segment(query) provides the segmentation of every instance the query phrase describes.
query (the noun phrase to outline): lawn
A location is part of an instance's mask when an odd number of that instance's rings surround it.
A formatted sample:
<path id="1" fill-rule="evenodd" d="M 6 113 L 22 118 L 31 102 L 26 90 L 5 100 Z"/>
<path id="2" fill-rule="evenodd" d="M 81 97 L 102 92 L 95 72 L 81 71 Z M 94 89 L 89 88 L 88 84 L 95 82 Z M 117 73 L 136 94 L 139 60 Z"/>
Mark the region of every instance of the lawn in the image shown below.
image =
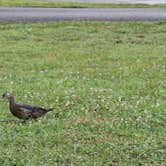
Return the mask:
<path id="1" fill-rule="evenodd" d="M 24 165 L 36 166 L 69 165 L 94 165 L 98 166 L 105 165 L 119 165 L 123 166 L 132 165 L 147 165 L 164 166 L 166 161 L 166 116 L 165 89 L 166 82 L 165 78 L 166 64 L 166 22 L 125 22 L 59 22 L 55 23 L 10 24 L 0 24 L 0 95 L 6 91 L 13 92 L 18 102 L 40 105 L 47 107 L 54 107 L 55 111 L 49 113 L 38 121 L 29 120 L 26 124 L 22 124 L 20 120 L 12 116 L 8 108 L 7 102 L 0 102 L 0 165 L 15 165 L 19 166 Z"/>
<path id="2" fill-rule="evenodd" d="M 59 0 L 59 2 L 45 2 L 38 0 L 0 0 L 0 6 L 4 6 L 11 7 L 9 6 L 26 7 L 54 7 L 75 8 L 96 8 L 100 7 L 105 8 L 120 8 L 118 7 L 127 8 L 135 8 L 133 7 L 142 8 L 149 8 L 153 7 L 166 8 L 166 5 L 164 4 L 149 5 L 145 4 L 105 4 L 87 3 L 79 3 L 67 2 L 63 2 Z"/>

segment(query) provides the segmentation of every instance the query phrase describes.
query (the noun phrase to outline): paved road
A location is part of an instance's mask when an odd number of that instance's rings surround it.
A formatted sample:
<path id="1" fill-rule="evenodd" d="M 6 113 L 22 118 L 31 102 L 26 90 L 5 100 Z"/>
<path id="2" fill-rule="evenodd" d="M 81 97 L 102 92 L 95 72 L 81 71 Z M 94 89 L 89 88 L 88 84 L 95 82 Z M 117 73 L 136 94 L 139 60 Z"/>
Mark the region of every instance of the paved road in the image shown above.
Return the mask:
<path id="1" fill-rule="evenodd" d="M 101 8 L 95 9 L 87 8 L 89 9 L 69 8 L 14 8 L 7 8 L 1 7 L 0 10 L 0 22 L 22 22 L 49 21 L 70 20 L 85 20 L 112 21 L 151 21 L 166 20 L 166 9 L 148 9 L 150 8 L 142 9 L 135 8 L 133 9 L 128 9 L 124 8 L 120 9 L 121 8 L 115 9 L 105 9 Z"/>
<path id="2" fill-rule="evenodd" d="M 166 0 L 62 0 L 61 1 L 74 2 L 89 3 L 124 3 L 122 4 L 127 3 L 133 3 L 131 4 L 137 3 L 152 4 L 166 4 Z M 40 1 L 55 2 L 60 1 L 60 0 L 32 0 L 35 1 Z"/>

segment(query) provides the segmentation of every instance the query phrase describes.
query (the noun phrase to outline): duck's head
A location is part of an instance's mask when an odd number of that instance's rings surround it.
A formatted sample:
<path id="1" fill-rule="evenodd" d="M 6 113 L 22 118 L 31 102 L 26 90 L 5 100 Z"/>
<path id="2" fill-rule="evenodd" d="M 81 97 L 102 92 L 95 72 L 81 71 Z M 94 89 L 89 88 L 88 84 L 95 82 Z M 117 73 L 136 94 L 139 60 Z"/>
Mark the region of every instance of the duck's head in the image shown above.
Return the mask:
<path id="1" fill-rule="evenodd" d="M 2 99 L 4 99 L 5 101 L 5 99 L 9 100 L 13 99 L 13 94 L 8 92 L 7 92 L 2 95 Z"/>

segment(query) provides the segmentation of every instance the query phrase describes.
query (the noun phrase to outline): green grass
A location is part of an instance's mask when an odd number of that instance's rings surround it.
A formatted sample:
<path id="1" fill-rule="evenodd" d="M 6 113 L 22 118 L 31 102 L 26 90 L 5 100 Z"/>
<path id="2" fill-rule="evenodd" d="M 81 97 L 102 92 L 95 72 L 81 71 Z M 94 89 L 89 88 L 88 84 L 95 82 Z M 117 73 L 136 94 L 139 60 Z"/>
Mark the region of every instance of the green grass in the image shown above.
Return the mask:
<path id="1" fill-rule="evenodd" d="M 147 165 L 164 166 L 166 161 L 166 126 L 165 97 L 166 46 L 166 22 L 139 23 L 129 22 L 124 23 L 98 22 L 59 22 L 55 23 L 17 24 L 0 24 L 0 94 L 9 91 L 14 93 L 18 102 L 35 104 L 47 107 L 54 107 L 55 111 L 49 113 L 37 122 L 31 121 L 23 125 L 20 120 L 13 117 L 9 111 L 7 103 L 0 102 L 0 165 L 39 165 L 43 166 L 60 165 L 119 165 L 123 166 L 132 165 Z"/>
<path id="2" fill-rule="evenodd" d="M 141 8 L 148 8 L 153 7 L 166 8 L 166 5 L 159 4 L 155 5 L 139 4 L 106 4 L 86 3 L 82 3 L 64 2 L 46 2 L 31 0 L 0 0 L 0 6 L 9 6 L 26 7 L 54 7 L 75 8 L 96 8 L 100 7 L 105 8 L 120 8 L 118 7 L 127 8 L 132 8 L 136 7 Z"/>

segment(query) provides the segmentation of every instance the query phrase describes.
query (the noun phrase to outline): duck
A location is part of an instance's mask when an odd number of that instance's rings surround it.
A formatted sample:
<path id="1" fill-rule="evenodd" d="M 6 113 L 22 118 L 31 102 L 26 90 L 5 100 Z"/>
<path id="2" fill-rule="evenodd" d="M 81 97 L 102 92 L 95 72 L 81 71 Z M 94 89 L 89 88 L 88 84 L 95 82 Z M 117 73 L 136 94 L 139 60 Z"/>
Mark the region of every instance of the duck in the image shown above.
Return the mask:
<path id="1" fill-rule="evenodd" d="M 31 119 L 37 120 L 36 119 L 41 117 L 45 115 L 47 113 L 54 110 L 52 109 L 54 108 L 48 108 L 48 109 L 38 106 L 34 106 L 26 104 L 23 104 L 15 103 L 15 100 L 13 94 L 9 92 L 5 92 L 2 96 L 3 101 L 4 100 L 8 100 L 9 102 L 9 107 L 10 111 L 12 114 L 13 115 L 17 118 L 25 120 L 22 122 L 26 122 L 26 120 Z"/>

